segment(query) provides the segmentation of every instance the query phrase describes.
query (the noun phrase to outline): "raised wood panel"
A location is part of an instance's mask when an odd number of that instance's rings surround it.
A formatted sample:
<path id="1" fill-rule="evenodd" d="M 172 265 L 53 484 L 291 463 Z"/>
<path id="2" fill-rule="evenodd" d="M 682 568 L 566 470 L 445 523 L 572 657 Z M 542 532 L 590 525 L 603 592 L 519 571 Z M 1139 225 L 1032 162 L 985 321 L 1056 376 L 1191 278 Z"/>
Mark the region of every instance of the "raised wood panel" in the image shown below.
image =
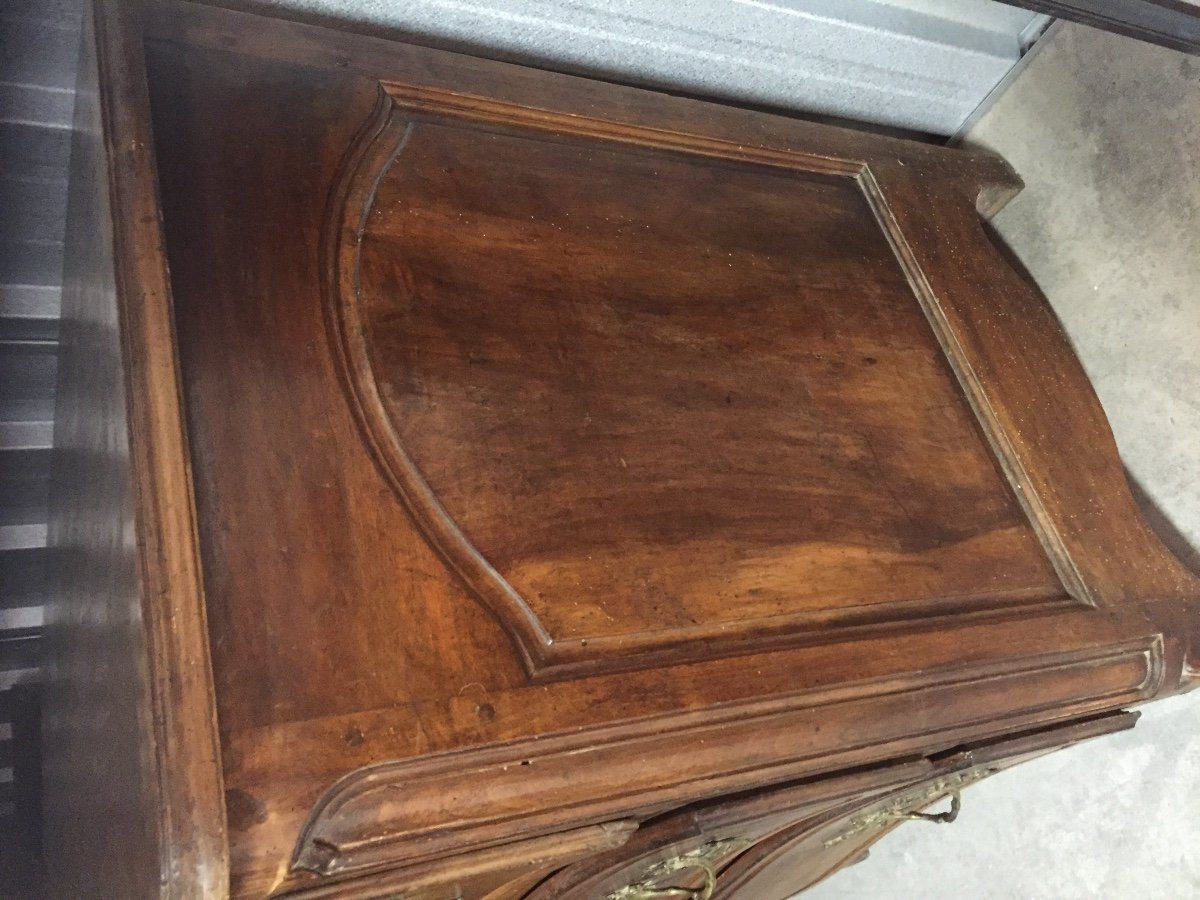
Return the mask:
<path id="1" fill-rule="evenodd" d="M 331 258 L 330 304 L 359 413 L 382 464 L 436 549 L 515 636 L 535 674 L 581 659 L 604 665 L 615 657 L 703 640 L 706 654 L 773 634 L 1050 602 L 1064 591 L 992 455 L 912 290 L 859 181 L 863 163 L 721 141 L 387 83 L 376 118 L 351 156 Z"/>
<path id="2" fill-rule="evenodd" d="M 345 31 L 336 31 L 168 1 L 150 3 L 151 36 L 182 46 L 220 51 L 245 64 L 250 61 L 300 65 L 307 79 L 377 92 L 377 84 L 405 84 L 499 101 L 545 112 L 605 119 L 762 150 L 799 149 L 804 155 L 862 162 L 861 184 L 876 205 L 882 224 L 995 451 L 1072 596 L 1105 605 L 1141 596 L 1183 601 L 1200 592 L 1197 581 L 1163 547 L 1141 517 L 1124 480 L 1114 442 L 1099 403 L 1043 297 L 996 250 L 980 219 L 996 212 L 1020 187 L 1021 181 L 1006 163 L 991 156 L 913 143 L 791 119 L 426 50 Z M 360 123 L 369 113 L 335 90 L 322 108 L 329 117 L 327 139 L 339 142 L 353 138 L 331 123 L 348 113 Z M 1061 454 L 1063 434 L 1075 435 L 1074 455 Z"/>

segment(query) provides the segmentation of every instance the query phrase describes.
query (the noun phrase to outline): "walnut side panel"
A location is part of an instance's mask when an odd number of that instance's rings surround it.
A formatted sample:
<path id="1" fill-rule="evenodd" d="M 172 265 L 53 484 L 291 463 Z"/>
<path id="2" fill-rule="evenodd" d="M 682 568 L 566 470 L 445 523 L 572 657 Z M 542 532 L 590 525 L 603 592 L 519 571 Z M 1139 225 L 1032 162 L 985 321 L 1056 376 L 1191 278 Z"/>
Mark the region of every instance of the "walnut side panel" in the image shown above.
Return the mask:
<path id="1" fill-rule="evenodd" d="M 956 746 L 962 741 L 1120 707 L 1195 679 L 1197 614 L 1176 615 L 1196 586 L 1171 563 L 1131 506 L 1099 405 L 1041 298 L 987 244 L 974 204 L 995 206 L 1017 181 L 1002 161 L 288 23 L 174 2 L 157 6 L 151 43 L 155 126 L 201 526 L 234 842 L 236 891 L 247 896 L 371 877 L 540 834 L 652 814 L 722 793 Z M 416 451 L 412 434 L 388 435 L 397 419 L 373 410 L 346 326 L 336 257 L 363 228 L 370 193 L 380 187 L 399 227 L 404 184 L 376 178 L 399 149 L 403 169 L 434 128 L 488 140 L 525 131 L 548 153 L 572 142 L 613 145 L 640 158 L 810 174 L 823 184 L 856 182 L 913 292 L 911 313 L 925 317 L 991 448 L 1023 508 L 1030 556 L 1051 558 L 1027 593 L 928 594 L 907 611 L 876 604 L 857 620 L 844 605 L 829 620 L 755 621 L 737 637 L 644 630 L 632 641 L 565 645 L 534 607 L 535 596 L 487 583 L 494 552 L 470 554 L 470 526 L 434 479 L 398 490 L 393 448 Z M 1143 618 L 1146 602 L 1158 598 L 1175 613 Z M 377 251 L 404 227 L 369 232 Z"/>
<path id="2" fill-rule="evenodd" d="M 920 145 L 735 109 L 402 45 L 385 40 L 170 1 L 152 4 L 151 32 L 179 47 L 205 48 L 260 63 L 301 64 L 313 77 L 381 81 L 402 103 L 421 101 L 422 92 L 462 97 L 461 106 L 478 110 L 480 97 L 499 102 L 483 111 L 495 121 L 503 107 L 519 107 L 543 116 L 544 125 L 562 117 L 607 121 L 650 131 L 665 141 L 682 133 L 759 152 L 801 147 L 806 159 L 854 160 L 869 170 L 860 177 L 1016 494 L 1020 497 L 1069 593 L 1078 601 L 1099 606 L 1185 600 L 1200 597 L 1200 585 L 1168 554 L 1145 524 L 1124 483 L 1116 450 L 1092 389 L 1042 297 L 1020 279 L 988 241 L 975 208 L 990 215 L 1020 187 L 1020 180 L 1006 163 L 988 155 Z M 522 642 L 527 671 L 538 669 L 539 636 L 533 632 Z M 500 612 L 510 635 L 520 631 L 521 610 Z"/>

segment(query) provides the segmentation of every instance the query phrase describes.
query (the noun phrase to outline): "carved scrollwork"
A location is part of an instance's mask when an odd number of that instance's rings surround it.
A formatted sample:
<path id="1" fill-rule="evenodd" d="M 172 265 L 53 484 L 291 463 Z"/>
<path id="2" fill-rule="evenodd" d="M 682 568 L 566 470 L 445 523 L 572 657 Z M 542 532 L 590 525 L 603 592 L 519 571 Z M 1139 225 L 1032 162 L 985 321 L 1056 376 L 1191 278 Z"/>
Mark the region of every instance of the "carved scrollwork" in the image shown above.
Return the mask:
<path id="1" fill-rule="evenodd" d="M 749 845 L 748 841 L 736 837 L 708 842 L 689 852 L 654 864 L 645 870 L 639 880 L 609 893 L 604 900 L 700 900 L 709 900 L 715 890 L 717 877 L 716 867 L 721 859 Z M 703 874 L 703 885 L 699 888 L 682 888 L 663 885 L 671 876 L 678 873 L 694 873 L 698 871 Z"/>

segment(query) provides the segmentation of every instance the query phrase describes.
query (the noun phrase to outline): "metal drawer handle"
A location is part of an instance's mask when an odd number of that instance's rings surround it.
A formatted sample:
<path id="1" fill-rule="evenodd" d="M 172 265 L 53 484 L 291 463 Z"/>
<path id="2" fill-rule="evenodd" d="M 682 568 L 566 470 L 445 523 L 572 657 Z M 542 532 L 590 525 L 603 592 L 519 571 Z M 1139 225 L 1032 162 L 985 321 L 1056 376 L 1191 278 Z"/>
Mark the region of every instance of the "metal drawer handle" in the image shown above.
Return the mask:
<path id="1" fill-rule="evenodd" d="M 961 809 L 961 794 L 956 790 L 949 794 L 951 802 L 950 809 L 944 812 L 934 814 L 922 812 L 891 813 L 890 818 L 900 820 L 919 820 L 926 821 L 936 824 L 947 824 L 955 821 Z"/>
<path id="2" fill-rule="evenodd" d="M 645 871 L 639 881 L 610 892 L 604 900 L 709 900 L 715 891 L 717 882 L 716 861 L 726 855 L 749 845 L 748 841 L 738 838 L 730 838 L 707 843 L 688 853 L 655 864 Z M 702 888 L 658 887 L 659 882 L 669 874 L 689 870 L 700 870 L 705 877 Z"/>
<path id="3" fill-rule="evenodd" d="M 955 774 L 938 779 L 921 791 L 907 794 L 885 807 L 852 819 L 845 830 L 825 841 L 825 846 L 829 847 L 887 823 L 903 820 L 920 820 L 940 824 L 947 824 L 956 820 L 961 809 L 961 789 L 996 772 L 995 768 L 983 768 Z M 949 796 L 951 801 L 950 809 L 941 813 L 912 812 L 942 796 Z"/>

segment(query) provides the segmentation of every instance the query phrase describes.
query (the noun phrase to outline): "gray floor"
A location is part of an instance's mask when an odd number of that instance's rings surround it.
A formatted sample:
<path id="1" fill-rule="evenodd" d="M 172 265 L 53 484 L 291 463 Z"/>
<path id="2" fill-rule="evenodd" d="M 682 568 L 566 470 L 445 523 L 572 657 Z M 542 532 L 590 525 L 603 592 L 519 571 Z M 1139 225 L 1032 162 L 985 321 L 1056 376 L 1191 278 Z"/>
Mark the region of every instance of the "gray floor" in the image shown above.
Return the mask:
<path id="1" fill-rule="evenodd" d="M 1148 499 L 1176 529 L 1195 569 L 1200 529 L 1200 60 L 1078 26 L 1063 26 L 1050 35 L 1021 75 L 968 136 L 968 141 L 994 149 L 1013 163 L 1028 186 L 994 221 L 997 229 L 1045 291 L 1073 341 L 1110 417 L 1124 460 Z M 1200 697 L 1199 693 L 1147 706 L 1137 729 L 1027 764 L 970 789 L 959 821 L 948 827 L 909 822 L 873 850 L 871 858 L 804 895 L 807 900 L 928 900 L 970 898 L 1037 900 L 1155 897 L 1176 900 L 1200 897 Z"/>

